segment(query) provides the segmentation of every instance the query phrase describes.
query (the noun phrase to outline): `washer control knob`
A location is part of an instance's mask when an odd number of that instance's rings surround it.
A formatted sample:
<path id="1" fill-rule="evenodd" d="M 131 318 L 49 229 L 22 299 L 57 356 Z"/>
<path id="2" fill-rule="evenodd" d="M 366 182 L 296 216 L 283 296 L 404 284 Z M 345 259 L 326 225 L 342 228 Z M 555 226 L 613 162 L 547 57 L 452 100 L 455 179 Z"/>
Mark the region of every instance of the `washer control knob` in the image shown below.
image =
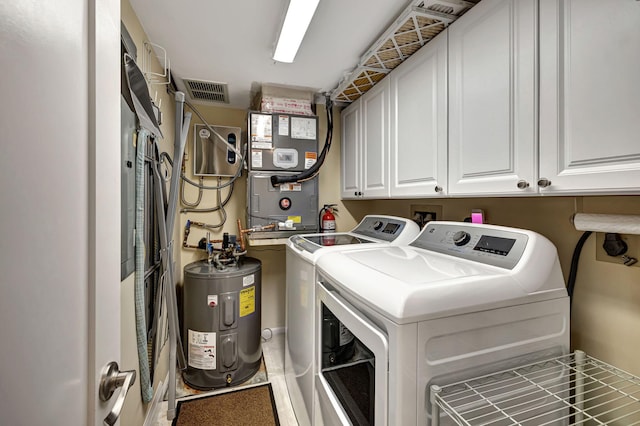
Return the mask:
<path id="1" fill-rule="evenodd" d="M 457 231 L 453 236 L 453 241 L 456 246 L 462 246 L 466 244 L 470 241 L 471 237 L 470 234 L 464 231 Z"/>
<path id="2" fill-rule="evenodd" d="M 373 225 L 374 230 L 378 231 L 382 228 L 383 224 L 381 221 L 375 221 Z"/>

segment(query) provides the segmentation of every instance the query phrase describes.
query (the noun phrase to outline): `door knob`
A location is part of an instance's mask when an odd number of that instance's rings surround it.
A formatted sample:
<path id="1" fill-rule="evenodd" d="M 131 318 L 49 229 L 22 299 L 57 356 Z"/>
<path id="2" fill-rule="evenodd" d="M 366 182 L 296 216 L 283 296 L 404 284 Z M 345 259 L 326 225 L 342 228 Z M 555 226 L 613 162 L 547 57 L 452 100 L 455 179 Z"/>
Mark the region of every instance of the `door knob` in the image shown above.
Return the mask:
<path id="1" fill-rule="evenodd" d="M 439 193 L 443 191 L 443 188 L 440 186 L 436 185 L 434 189 L 435 191 L 435 192 Z"/>
<path id="2" fill-rule="evenodd" d="M 113 426 L 116 422 L 120 414 L 128 391 L 135 381 L 136 375 L 135 370 L 125 371 L 121 372 L 117 362 L 109 362 L 103 369 L 99 389 L 99 396 L 101 401 L 108 401 L 111 397 L 117 388 L 122 388 L 110 412 L 104 420 L 104 425 Z"/>
<path id="3" fill-rule="evenodd" d="M 519 180 L 517 183 L 517 187 L 520 189 L 525 189 L 529 187 L 529 183 L 527 181 L 523 180 Z"/>
<path id="4" fill-rule="evenodd" d="M 540 178 L 537 183 L 539 187 L 544 188 L 548 187 L 551 185 L 551 181 L 549 179 L 545 178 Z"/>

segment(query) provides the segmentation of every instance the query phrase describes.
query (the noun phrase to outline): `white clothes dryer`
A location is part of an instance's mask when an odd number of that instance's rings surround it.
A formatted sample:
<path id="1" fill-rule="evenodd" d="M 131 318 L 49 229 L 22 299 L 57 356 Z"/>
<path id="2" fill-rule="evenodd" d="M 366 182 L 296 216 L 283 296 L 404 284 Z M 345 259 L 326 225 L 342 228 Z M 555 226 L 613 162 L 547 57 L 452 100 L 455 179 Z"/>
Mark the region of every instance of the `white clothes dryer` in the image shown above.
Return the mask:
<path id="1" fill-rule="evenodd" d="M 524 364 L 531 361 L 569 353 L 569 303 L 555 247 L 547 238 L 530 231 L 496 226 L 449 222 L 430 222 L 409 246 L 365 248 L 341 253 L 329 253 L 317 259 L 318 281 L 316 291 L 316 391 L 318 411 L 324 424 L 427 425 L 430 421 L 429 387 L 433 384 L 442 385 Z M 332 363 L 323 352 L 323 342 L 329 341 L 323 319 L 325 311 L 330 311 L 355 338 L 356 350 L 350 359 Z M 544 400 L 544 404 L 556 402 Z"/>
<path id="2" fill-rule="evenodd" d="M 398 217 L 378 215 L 367 215 L 351 232 L 344 232 L 295 235 L 288 239 L 286 251 L 286 303 L 285 378 L 296 417 L 300 426 L 314 423 L 314 356 L 315 352 L 314 321 L 316 270 L 315 266 L 318 259 L 329 253 L 342 253 L 365 246 L 376 247 L 386 247 L 394 245 L 405 245 L 412 241 L 420 232 L 418 225 L 411 220 Z M 332 319 L 328 324 L 336 332 L 343 332 L 341 348 L 352 348 L 346 329 L 336 320 Z"/>

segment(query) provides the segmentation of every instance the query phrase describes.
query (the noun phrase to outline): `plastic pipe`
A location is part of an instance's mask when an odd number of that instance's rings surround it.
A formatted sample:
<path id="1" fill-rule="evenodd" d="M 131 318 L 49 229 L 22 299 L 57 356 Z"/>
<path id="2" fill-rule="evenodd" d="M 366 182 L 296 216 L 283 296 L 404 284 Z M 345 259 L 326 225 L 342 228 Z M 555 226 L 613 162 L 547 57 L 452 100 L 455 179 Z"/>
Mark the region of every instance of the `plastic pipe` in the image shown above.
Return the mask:
<path id="1" fill-rule="evenodd" d="M 173 172 L 171 178 L 170 188 L 165 227 L 165 235 L 171 243 L 167 244 L 168 254 L 167 270 L 168 274 L 168 281 L 165 286 L 168 312 L 168 321 L 170 346 L 169 355 L 169 377 L 167 418 L 171 420 L 175 417 L 176 375 L 177 353 L 180 349 L 181 359 L 181 364 L 185 363 L 182 348 L 178 348 L 178 342 L 180 341 L 177 304 L 173 268 L 173 230 L 178 198 L 180 173 Z M 183 118 L 185 97 L 183 92 L 175 92 L 176 107 L 174 153 L 175 165 L 182 161 L 189 126 L 191 118 L 191 113 L 185 113 Z"/>

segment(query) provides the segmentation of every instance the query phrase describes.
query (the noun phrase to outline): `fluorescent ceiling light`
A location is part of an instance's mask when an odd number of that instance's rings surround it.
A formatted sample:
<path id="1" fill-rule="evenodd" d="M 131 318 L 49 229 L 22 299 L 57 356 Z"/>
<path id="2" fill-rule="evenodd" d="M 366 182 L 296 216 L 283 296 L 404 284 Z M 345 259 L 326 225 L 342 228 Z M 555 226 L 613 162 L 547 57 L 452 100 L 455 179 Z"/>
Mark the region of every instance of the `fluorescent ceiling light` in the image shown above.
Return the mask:
<path id="1" fill-rule="evenodd" d="M 273 57 L 274 60 L 281 62 L 292 63 L 317 7 L 319 0 L 290 0 L 288 8 Z"/>

